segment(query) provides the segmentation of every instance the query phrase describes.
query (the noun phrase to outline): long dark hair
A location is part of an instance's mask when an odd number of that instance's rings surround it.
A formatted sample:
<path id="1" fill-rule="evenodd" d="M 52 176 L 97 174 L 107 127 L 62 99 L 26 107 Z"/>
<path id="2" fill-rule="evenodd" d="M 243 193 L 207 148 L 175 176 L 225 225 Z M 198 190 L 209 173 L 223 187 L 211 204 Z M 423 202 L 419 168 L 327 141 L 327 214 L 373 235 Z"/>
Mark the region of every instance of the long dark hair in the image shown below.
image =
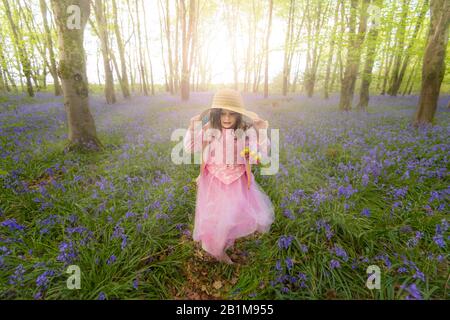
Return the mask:
<path id="1" fill-rule="evenodd" d="M 223 109 L 219 108 L 212 108 L 210 112 L 210 120 L 209 118 L 211 128 L 218 129 L 220 133 L 222 128 L 221 123 L 221 113 Z M 252 124 L 245 121 L 241 113 L 236 112 L 236 121 L 235 126 L 231 129 L 238 130 L 236 129 L 241 129 L 245 132 L 246 130 L 252 126 Z"/>

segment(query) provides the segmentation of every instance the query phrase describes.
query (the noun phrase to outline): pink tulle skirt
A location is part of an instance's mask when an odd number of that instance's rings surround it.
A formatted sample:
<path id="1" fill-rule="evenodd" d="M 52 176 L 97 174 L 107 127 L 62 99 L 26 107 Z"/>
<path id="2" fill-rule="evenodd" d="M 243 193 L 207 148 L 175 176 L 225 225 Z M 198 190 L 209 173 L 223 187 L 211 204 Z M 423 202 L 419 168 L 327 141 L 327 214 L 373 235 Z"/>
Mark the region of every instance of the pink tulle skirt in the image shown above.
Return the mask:
<path id="1" fill-rule="evenodd" d="M 229 184 L 225 184 L 208 172 L 206 167 L 204 173 L 198 181 L 195 216 L 195 222 L 193 234 L 193 240 L 201 243 L 203 249 L 218 259 L 227 255 L 224 251 L 234 244 L 235 239 L 249 235 L 257 231 L 263 233 L 268 232 L 274 220 L 274 209 L 271 201 L 254 179 L 253 173 L 251 183 L 249 190 L 247 184 L 247 177 L 245 172 L 240 178 Z"/>

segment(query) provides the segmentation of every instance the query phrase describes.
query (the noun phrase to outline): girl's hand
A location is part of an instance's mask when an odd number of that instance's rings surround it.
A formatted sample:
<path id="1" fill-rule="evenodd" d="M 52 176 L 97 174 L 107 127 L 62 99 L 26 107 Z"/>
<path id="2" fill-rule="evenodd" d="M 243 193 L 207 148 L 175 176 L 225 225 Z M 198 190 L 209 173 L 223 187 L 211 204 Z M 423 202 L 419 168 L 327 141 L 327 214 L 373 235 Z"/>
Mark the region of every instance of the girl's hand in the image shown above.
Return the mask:
<path id="1" fill-rule="evenodd" d="M 268 121 L 267 121 L 259 118 L 253 121 L 253 122 L 255 129 L 267 129 L 269 125 Z"/>
<path id="2" fill-rule="evenodd" d="M 190 125 L 189 127 L 193 129 L 196 121 L 200 121 L 202 120 L 201 115 L 202 114 L 199 114 L 195 116 L 190 119 Z"/>
<path id="3" fill-rule="evenodd" d="M 200 116 L 202 115 L 200 114 L 199 114 L 195 116 L 190 119 L 190 124 L 192 124 L 196 121 L 200 121 L 202 120 Z"/>

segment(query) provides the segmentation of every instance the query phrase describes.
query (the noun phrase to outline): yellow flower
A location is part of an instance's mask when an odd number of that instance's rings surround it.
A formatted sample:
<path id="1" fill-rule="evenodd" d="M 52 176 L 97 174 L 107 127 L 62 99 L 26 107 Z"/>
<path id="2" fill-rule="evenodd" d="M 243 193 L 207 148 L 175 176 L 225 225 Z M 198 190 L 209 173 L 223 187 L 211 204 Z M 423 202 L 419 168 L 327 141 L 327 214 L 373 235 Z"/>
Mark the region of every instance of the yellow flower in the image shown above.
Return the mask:
<path id="1" fill-rule="evenodd" d="M 246 157 L 249 153 L 250 151 L 248 147 L 245 147 L 240 153 L 240 154 L 242 157 Z"/>

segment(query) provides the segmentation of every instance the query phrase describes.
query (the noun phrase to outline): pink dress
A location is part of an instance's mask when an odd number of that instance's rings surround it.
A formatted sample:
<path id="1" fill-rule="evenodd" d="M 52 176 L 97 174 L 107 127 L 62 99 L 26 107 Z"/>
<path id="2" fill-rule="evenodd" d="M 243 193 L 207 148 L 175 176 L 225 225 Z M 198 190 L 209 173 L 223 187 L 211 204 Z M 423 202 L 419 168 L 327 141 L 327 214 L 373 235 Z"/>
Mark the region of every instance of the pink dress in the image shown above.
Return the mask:
<path id="1" fill-rule="evenodd" d="M 222 144 L 224 139 L 228 140 L 230 136 L 225 134 L 226 129 L 222 129 L 222 135 L 213 139 L 211 143 L 211 149 L 207 154 L 204 169 L 197 181 L 197 191 L 193 240 L 201 243 L 203 249 L 218 259 L 226 256 L 225 250 L 232 246 L 236 238 L 247 236 L 257 231 L 263 233 L 268 232 L 274 220 L 274 209 L 271 201 L 254 179 L 252 172 L 250 184 L 248 188 L 244 159 L 240 154 L 242 143 L 239 143 L 234 139 L 234 149 L 235 161 L 231 164 L 226 164 L 226 146 L 231 144 Z M 193 139 L 194 132 L 188 131 L 184 138 L 184 151 L 189 152 L 200 152 L 202 148 L 203 129 L 198 131 L 197 136 Z M 262 153 L 267 151 L 271 145 L 268 138 L 258 143 L 258 151 Z M 223 161 L 218 158 L 217 154 L 218 146 L 223 146 L 224 150 L 221 157 Z M 232 134 L 232 138 L 234 138 L 234 130 L 229 130 Z"/>

